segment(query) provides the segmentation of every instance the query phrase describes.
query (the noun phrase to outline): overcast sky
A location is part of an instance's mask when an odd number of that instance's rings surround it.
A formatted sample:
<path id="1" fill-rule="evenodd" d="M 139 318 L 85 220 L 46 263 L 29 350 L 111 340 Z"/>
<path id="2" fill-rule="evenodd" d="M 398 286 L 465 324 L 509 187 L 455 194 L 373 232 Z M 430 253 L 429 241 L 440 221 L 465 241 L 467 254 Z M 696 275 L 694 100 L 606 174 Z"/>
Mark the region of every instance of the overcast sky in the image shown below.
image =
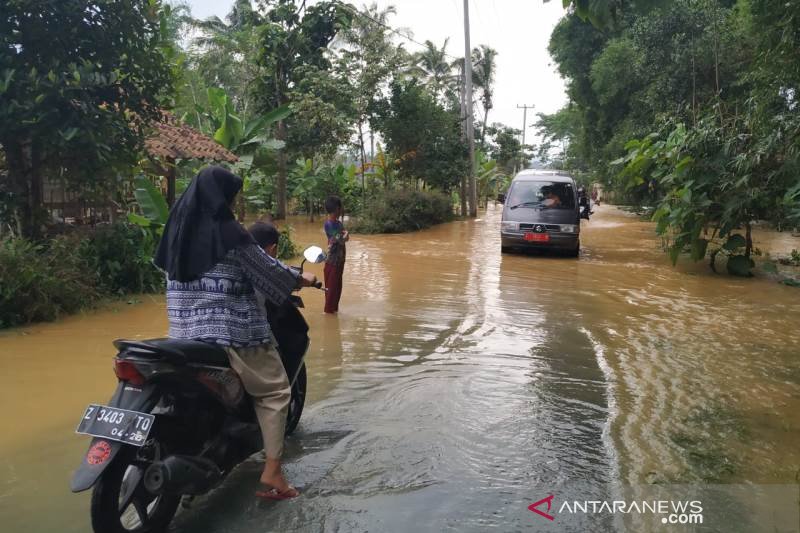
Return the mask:
<path id="1" fill-rule="evenodd" d="M 555 71 L 547 49 L 550 33 L 564 12 L 561 0 L 555 0 L 545 3 L 541 0 L 470 0 L 471 45 L 487 44 L 498 51 L 494 106 L 489 116 L 489 122 L 501 122 L 516 128 L 522 128 L 523 112 L 516 105 L 535 105 L 536 109 L 528 112 L 528 125 L 535 121 L 535 112 L 552 113 L 564 105 L 566 101 L 563 82 Z M 390 25 L 396 28 L 409 28 L 415 41 L 430 40 L 440 45 L 446 37 L 450 38 L 448 50 L 451 55 L 464 57 L 463 0 L 376 0 L 380 7 L 395 5 L 398 13 L 390 19 Z M 233 0 L 188 0 L 195 17 L 202 18 L 212 15 L 224 17 L 230 9 Z M 416 45 L 408 42 L 407 49 L 415 51 L 420 48 Z M 365 0 L 350 0 L 354 5 L 361 7 Z M 529 127 L 527 134 L 530 143 L 535 131 Z"/>

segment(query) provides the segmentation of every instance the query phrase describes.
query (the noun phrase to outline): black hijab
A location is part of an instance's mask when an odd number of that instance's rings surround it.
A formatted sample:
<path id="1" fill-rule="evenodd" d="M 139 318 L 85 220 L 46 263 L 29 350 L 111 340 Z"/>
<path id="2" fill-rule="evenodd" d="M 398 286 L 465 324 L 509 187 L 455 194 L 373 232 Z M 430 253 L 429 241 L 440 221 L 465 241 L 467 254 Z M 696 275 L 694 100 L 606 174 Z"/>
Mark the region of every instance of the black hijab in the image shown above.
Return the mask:
<path id="1" fill-rule="evenodd" d="M 243 180 L 226 169 L 219 167 L 207 167 L 198 174 L 171 210 L 155 256 L 155 264 L 168 273 L 169 279 L 183 282 L 195 280 L 214 266 L 233 248 L 254 242 L 251 236 L 236 220 L 229 206 L 243 185 Z"/>

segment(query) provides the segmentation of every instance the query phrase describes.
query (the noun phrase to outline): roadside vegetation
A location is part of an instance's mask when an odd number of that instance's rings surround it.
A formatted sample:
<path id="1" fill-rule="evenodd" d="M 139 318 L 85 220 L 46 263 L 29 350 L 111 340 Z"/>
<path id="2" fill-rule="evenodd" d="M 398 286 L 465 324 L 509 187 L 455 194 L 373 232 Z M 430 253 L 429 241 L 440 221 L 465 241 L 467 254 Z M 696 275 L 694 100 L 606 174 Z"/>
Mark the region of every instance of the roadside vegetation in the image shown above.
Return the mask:
<path id="1" fill-rule="evenodd" d="M 539 115 L 538 127 L 546 142 L 540 148 L 541 157 L 555 159 L 554 163 L 602 184 L 616 202 L 648 206 L 673 263 L 684 253 L 697 261 L 706 259 L 714 270 L 723 257 L 726 271 L 737 276 L 750 276 L 759 252 L 752 244 L 752 226 L 759 221 L 782 231 L 800 227 L 800 63 L 796 60 L 800 42 L 800 1 L 780 2 L 772 0 L 672 0 L 664 2 L 610 0 L 590 3 L 576 1 L 551 35 L 549 50 L 567 84 L 569 103 L 554 115 Z"/>
<path id="2" fill-rule="evenodd" d="M 340 195 L 356 230 L 368 232 L 410 232 L 466 214 L 465 185 L 469 166 L 462 107 L 463 59 L 448 55 L 446 42 L 416 46 L 390 25 L 395 9 L 322 0 L 311 5 L 299 0 L 236 0 L 226 18 L 195 19 L 186 3 L 153 0 L 101 3 L 78 0 L 46 3 L 22 0 L 0 6 L 0 211 L 0 327 L 48 319 L 92 305 L 104 297 L 162 290 L 162 279 L 149 260 L 172 202 L 204 164 L 226 164 L 245 179 L 236 212 L 240 219 L 270 217 L 282 228 L 281 254 L 286 259 L 297 252 L 290 228 L 281 222 L 289 215 L 322 216 L 325 196 Z M 497 51 L 483 44 L 473 50 L 478 191 L 483 205 L 505 185 L 507 178 L 531 151 L 515 138 L 517 131 L 491 121 Z M 180 139 L 158 137 L 161 124 L 190 128 L 226 151 L 182 157 Z"/>

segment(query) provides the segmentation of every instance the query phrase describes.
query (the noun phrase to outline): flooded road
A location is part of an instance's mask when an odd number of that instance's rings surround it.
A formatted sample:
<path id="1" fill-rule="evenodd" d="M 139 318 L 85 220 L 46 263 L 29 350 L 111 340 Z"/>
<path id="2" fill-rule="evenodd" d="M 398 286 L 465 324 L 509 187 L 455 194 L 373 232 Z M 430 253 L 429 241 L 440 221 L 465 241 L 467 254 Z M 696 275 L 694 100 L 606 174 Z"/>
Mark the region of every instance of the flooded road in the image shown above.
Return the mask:
<path id="1" fill-rule="evenodd" d="M 481 220 L 458 222 L 407 235 L 355 236 L 349 245 L 342 310 L 336 317 L 322 315 L 322 293 L 305 291 L 306 314 L 313 342 L 308 358 L 310 396 L 297 433 L 287 441 L 287 474 L 304 494 L 299 500 L 277 504 L 258 503 L 251 496 L 261 467 L 256 460 L 243 465 L 214 493 L 198 500 L 175 520 L 175 532 L 358 531 L 514 531 L 537 527 L 527 506 L 550 492 L 580 481 L 582 499 L 609 498 L 614 484 L 719 482 L 796 483 L 800 473 L 800 291 L 770 282 L 710 275 L 705 265 L 670 266 L 650 223 L 604 205 L 584 228 L 581 259 L 500 255 L 499 210 L 491 207 Z M 88 532 L 88 494 L 70 495 L 67 482 L 88 442 L 72 432 L 86 403 L 108 400 L 115 383 L 111 367 L 112 339 L 159 337 L 167 331 L 163 298 L 140 297 L 137 303 L 0 334 L 0 395 L 6 424 L 0 444 L 0 523 L 4 532 Z M 301 245 L 321 243 L 321 223 L 292 222 Z"/>

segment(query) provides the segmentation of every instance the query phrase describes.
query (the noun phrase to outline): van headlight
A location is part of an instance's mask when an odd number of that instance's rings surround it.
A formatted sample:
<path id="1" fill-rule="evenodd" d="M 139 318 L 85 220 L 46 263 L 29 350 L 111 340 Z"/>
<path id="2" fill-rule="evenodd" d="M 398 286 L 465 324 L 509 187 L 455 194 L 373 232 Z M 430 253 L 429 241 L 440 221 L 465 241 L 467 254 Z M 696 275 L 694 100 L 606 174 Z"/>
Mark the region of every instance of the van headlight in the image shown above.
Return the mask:
<path id="1" fill-rule="evenodd" d="M 578 233 L 579 231 L 579 226 L 577 225 L 564 224 L 560 225 L 560 231 L 563 233 Z"/>
<path id="2" fill-rule="evenodd" d="M 501 224 L 501 230 L 504 231 L 518 231 L 519 229 L 519 222 L 502 221 Z"/>

